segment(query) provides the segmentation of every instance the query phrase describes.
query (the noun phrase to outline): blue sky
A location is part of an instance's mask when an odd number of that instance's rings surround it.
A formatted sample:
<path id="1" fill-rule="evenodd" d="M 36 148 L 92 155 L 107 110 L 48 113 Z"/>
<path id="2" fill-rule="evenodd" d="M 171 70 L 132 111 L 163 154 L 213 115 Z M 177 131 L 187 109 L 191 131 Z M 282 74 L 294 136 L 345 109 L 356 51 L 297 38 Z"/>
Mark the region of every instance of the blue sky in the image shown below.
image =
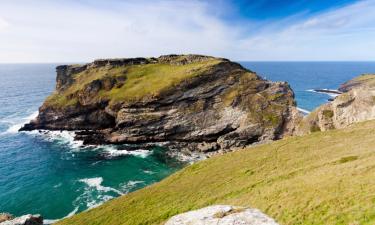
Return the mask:
<path id="1" fill-rule="evenodd" d="M 232 14 L 234 20 L 241 16 L 243 19 L 266 20 L 270 20 L 281 19 L 295 14 L 302 13 L 307 16 L 312 14 L 317 13 L 331 9 L 338 8 L 347 5 L 351 3 L 356 3 L 352 0 L 310 0 L 236 0 L 238 1 L 233 0 L 231 1 L 225 1 L 229 4 L 233 6 L 234 10 Z"/>
<path id="2" fill-rule="evenodd" d="M 0 0 L 0 63 L 15 62 L 82 62 L 100 58 L 151 56 L 174 53 L 181 54 L 194 53 L 211 55 L 229 58 L 235 60 L 270 61 L 365 61 L 375 60 L 375 0 L 354 1 L 350 0 L 257 0 L 180 0 L 101 0 L 41 0 L 37 1 L 21 0 Z"/>

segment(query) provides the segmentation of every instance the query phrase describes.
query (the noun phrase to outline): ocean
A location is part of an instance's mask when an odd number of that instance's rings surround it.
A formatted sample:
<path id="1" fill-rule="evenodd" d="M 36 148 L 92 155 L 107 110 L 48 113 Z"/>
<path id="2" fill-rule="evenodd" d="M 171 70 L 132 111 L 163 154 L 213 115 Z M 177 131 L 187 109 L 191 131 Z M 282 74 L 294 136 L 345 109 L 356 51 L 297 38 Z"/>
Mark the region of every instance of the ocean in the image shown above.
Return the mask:
<path id="1" fill-rule="evenodd" d="M 18 216 L 28 213 L 41 214 L 50 222 L 99 205 L 108 200 L 149 185 L 162 179 L 185 166 L 175 160 L 164 157 L 162 148 L 140 149 L 134 152 L 116 151 L 116 146 L 110 146 L 84 147 L 81 142 L 74 141 L 71 132 L 53 132 L 45 133 L 35 132 L 16 132 L 26 122 L 37 115 L 38 108 L 55 87 L 55 67 L 59 64 L 0 64 L 0 212 L 8 212 Z M 275 81 L 288 81 L 295 92 L 297 103 L 299 108 L 310 111 L 329 100 L 332 96 L 325 94 L 312 92 L 313 89 L 337 89 L 340 84 L 358 75 L 365 73 L 375 73 L 375 62 L 239 62 L 245 67 L 256 72 L 264 78 Z"/>

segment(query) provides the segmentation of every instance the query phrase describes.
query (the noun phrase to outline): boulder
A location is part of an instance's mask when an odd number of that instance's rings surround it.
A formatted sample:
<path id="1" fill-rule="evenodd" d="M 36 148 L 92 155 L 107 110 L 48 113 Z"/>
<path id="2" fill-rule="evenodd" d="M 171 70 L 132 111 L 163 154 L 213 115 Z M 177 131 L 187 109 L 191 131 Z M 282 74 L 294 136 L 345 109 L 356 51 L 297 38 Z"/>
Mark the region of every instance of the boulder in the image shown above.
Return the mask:
<path id="1" fill-rule="evenodd" d="M 13 219 L 13 216 L 11 214 L 7 213 L 0 213 L 0 223 L 5 221 Z"/>
<path id="2" fill-rule="evenodd" d="M 276 221 L 256 209 L 246 208 L 242 207 L 238 207 L 227 205 L 214 205 L 197 210 L 191 211 L 174 216 L 167 221 L 165 225 L 279 225 Z"/>
<path id="3" fill-rule="evenodd" d="M 0 225 L 43 225 L 43 219 L 39 214 L 35 215 L 27 214 L 29 215 L 25 215 L 8 220 L 5 221 L 0 223 Z"/>

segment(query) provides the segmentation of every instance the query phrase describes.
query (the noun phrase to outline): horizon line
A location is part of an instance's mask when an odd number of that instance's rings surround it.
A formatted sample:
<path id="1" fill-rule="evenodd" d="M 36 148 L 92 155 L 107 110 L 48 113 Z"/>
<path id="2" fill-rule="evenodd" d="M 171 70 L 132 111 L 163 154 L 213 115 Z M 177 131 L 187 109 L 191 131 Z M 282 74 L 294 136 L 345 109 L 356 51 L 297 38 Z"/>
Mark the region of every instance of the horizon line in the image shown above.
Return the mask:
<path id="1" fill-rule="evenodd" d="M 233 62 L 258 62 L 262 63 L 263 62 L 344 62 L 370 62 L 374 62 L 375 64 L 375 60 L 232 60 L 228 58 L 225 59 L 227 59 Z M 90 61 L 80 61 L 82 62 L 74 61 L 70 61 L 50 62 L 0 62 L 0 65 L 13 64 L 58 64 L 62 65 L 67 64 L 65 65 L 76 64 L 84 64 L 93 62 L 94 60 Z M 225 58 L 226 57 L 219 57 L 221 58 Z M 135 57 L 131 57 L 129 58 L 133 58 Z M 117 58 L 120 59 L 122 58 Z"/>

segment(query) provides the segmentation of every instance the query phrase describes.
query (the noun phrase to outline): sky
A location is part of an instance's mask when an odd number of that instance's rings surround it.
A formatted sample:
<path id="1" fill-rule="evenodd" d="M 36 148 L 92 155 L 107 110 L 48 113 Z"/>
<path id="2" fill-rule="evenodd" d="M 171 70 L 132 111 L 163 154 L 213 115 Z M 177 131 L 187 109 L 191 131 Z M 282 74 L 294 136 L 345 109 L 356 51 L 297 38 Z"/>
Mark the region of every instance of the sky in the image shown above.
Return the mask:
<path id="1" fill-rule="evenodd" d="M 375 61 L 375 0 L 354 1 L 350 0 L 197 0 L 40 0 L 0 0 L 0 63 L 35 62 L 87 62 L 100 58 L 152 57 L 167 54 L 202 54 L 228 58 L 232 60 L 253 61 Z"/>

